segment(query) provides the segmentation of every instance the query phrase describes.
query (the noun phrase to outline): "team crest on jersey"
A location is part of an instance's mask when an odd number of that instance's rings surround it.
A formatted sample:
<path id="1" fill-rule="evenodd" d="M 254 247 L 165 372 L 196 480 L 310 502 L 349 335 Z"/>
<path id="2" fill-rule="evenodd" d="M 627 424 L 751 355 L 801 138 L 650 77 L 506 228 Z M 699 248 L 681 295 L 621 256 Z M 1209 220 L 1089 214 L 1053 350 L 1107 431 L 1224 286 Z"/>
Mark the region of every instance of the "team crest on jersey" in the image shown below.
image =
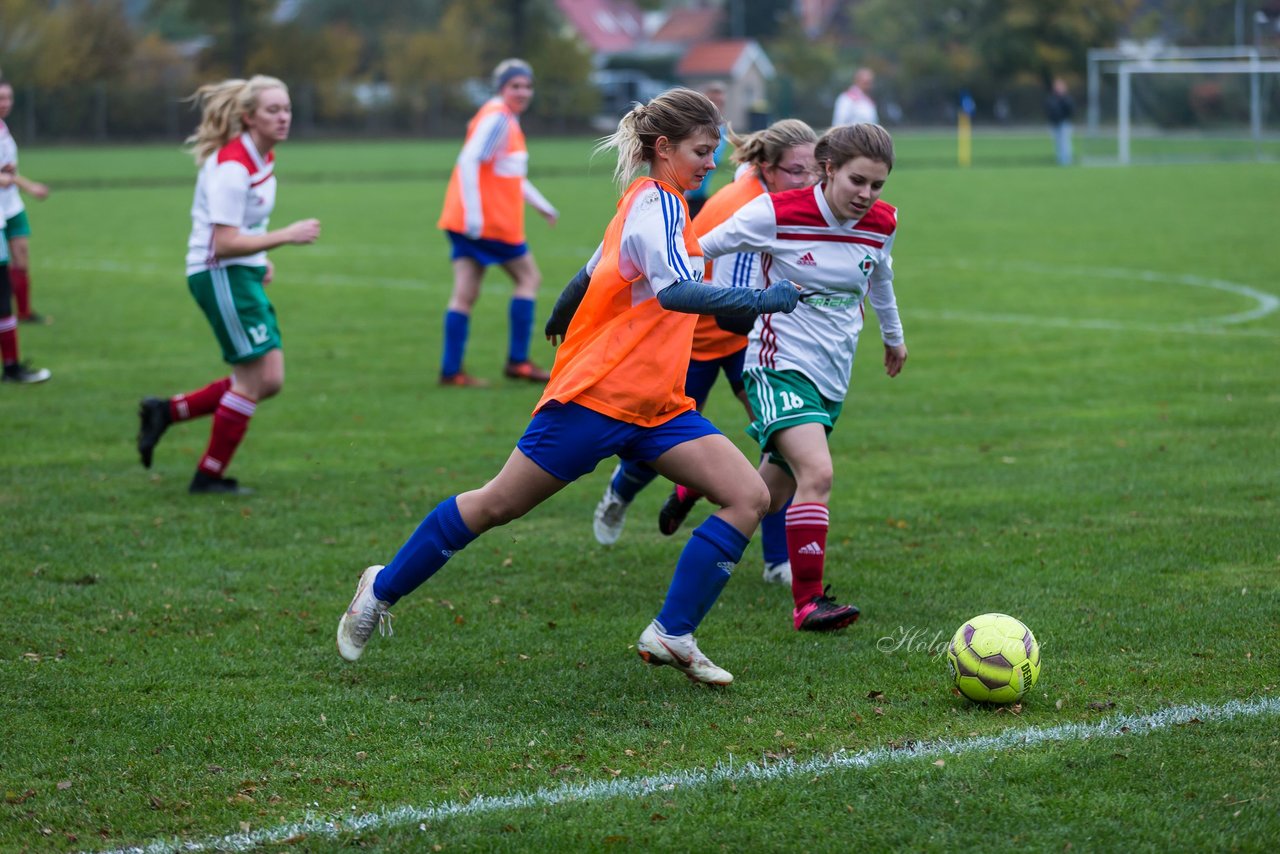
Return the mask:
<path id="1" fill-rule="evenodd" d="M 865 254 L 859 265 L 859 268 L 863 273 L 865 277 L 869 277 L 874 269 L 875 267 L 875 261 L 869 254 Z"/>

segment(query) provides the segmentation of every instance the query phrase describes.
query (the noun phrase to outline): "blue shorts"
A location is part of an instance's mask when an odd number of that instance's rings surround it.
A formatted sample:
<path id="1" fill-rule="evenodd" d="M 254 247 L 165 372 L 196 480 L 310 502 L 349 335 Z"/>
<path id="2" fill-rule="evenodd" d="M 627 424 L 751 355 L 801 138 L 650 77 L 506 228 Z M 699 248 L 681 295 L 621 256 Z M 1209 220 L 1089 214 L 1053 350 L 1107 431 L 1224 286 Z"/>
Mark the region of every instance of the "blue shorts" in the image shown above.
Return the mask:
<path id="1" fill-rule="evenodd" d="M 451 243 L 451 260 L 462 258 L 470 258 L 483 266 L 500 265 L 523 256 L 529 252 L 527 243 L 512 244 L 490 239 L 471 239 L 462 234 L 451 231 L 445 231 Z"/>
<path id="2" fill-rule="evenodd" d="M 745 347 L 732 354 L 715 359 L 707 360 L 694 359 L 690 361 L 685 382 L 685 393 L 695 401 L 697 409 L 701 411 L 721 370 L 730 384 L 735 396 L 744 389 L 743 371 L 746 349 Z"/>
<path id="3" fill-rule="evenodd" d="M 719 435 L 720 431 L 697 411 L 687 411 L 658 426 L 642 427 L 617 420 L 572 402 L 567 404 L 549 403 L 536 413 L 517 445 L 518 449 L 545 471 L 558 479 L 571 482 L 594 470 L 600 461 L 615 456 L 628 460 L 651 462 L 675 446 L 709 435 Z"/>

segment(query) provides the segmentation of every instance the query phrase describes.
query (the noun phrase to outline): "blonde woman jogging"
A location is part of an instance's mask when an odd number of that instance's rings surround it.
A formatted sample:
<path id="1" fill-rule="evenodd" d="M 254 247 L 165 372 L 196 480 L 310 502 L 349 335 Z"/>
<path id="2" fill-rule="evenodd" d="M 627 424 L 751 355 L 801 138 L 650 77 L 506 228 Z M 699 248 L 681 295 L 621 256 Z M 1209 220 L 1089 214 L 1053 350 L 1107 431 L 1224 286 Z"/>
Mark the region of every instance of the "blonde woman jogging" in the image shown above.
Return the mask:
<path id="1" fill-rule="evenodd" d="M 260 402 L 277 394 L 284 384 L 284 355 L 275 311 L 263 288 L 273 280 L 274 268 L 266 252 L 286 244 L 311 244 L 319 237 L 320 222 L 307 218 L 273 231 L 267 225 L 276 200 L 275 147 L 289 136 L 292 105 L 284 82 L 261 74 L 247 80 L 233 79 L 201 87 L 192 98 L 202 112 L 199 127 L 187 141 L 199 166 L 186 261 L 189 290 L 209 321 L 231 373 L 203 387 L 167 399 L 147 398 L 141 402 L 137 444 L 142 464 L 149 469 L 157 443 L 171 423 L 212 415 L 211 436 L 188 489 L 192 494 L 232 494 L 249 492 L 225 474 Z"/>

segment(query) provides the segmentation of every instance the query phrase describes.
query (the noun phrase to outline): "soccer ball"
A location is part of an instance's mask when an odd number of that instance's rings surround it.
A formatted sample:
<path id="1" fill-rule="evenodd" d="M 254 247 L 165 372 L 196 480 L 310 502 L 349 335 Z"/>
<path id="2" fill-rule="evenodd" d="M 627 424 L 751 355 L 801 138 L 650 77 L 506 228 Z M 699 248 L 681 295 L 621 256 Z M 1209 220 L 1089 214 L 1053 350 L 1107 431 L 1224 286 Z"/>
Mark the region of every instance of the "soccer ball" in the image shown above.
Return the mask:
<path id="1" fill-rule="evenodd" d="M 988 613 L 970 619 L 958 629 L 947 648 L 947 657 L 955 687 L 966 697 L 976 702 L 1011 703 L 1020 699 L 1033 687 L 1039 675 L 1041 660 L 1039 646 L 1032 633 L 1022 622 L 1006 614 Z"/>

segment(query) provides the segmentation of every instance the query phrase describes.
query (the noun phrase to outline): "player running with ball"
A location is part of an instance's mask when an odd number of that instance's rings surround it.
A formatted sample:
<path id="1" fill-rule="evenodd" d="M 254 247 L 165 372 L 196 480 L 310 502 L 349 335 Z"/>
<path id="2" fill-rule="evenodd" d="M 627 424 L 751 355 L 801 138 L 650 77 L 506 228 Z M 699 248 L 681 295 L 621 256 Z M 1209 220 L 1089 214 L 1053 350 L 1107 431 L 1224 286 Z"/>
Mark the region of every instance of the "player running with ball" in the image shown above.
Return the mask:
<path id="1" fill-rule="evenodd" d="M 890 378 L 899 374 L 908 356 L 893 289 L 892 250 L 897 224 L 896 209 L 879 199 L 894 162 L 892 139 L 878 124 L 859 124 L 832 128 L 816 144 L 814 155 L 823 177 L 817 186 L 760 196 L 700 239 L 702 251 L 710 260 L 730 253 L 763 252 L 765 281 L 792 280 L 802 288 L 801 304 L 792 314 L 760 316 L 750 334 L 743 378 L 754 419 L 748 430 L 766 454 L 759 470 L 771 493 L 771 513 L 793 501 L 786 513 L 786 540 L 792 575 L 793 620 L 796 630 L 829 631 L 846 627 L 860 614 L 854 605 L 836 603 L 823 585 L 833 465 L 827 438 L 840 414 L 847 392 L 864 313 L 863 302 L 869 298 L 876 312 L 884 345 L 884 365 Z"/>

